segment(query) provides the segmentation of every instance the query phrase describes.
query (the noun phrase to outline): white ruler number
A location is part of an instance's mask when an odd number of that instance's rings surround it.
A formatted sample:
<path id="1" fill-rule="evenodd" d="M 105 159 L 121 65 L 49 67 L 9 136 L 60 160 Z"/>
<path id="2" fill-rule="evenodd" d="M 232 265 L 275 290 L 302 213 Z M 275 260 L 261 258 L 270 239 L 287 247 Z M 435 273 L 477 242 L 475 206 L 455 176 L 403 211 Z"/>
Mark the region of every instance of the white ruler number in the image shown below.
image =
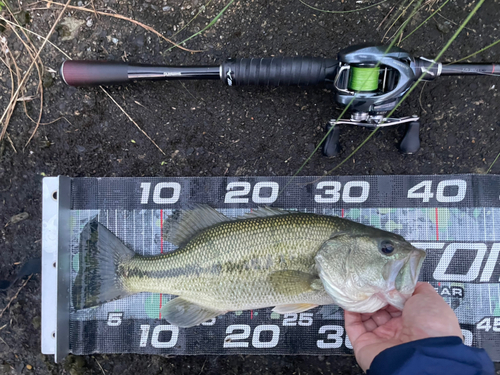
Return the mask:
<path id="1" fill-rule="evenodd" d="M 318 334 L 327 334 L 326 341 L 325 339 L 317 340 L 317 347 L 321 349 L 336 349 L 341 347 L 343 342 L 344 327 L 336 325 L 326 325 L 319 328 Z"/>
<path id="2" fill-rule="evenodd" d="M 224 203 L 249 203 L 250 199 L 248 196 L 252 191 L 251 202 L 262 204 L 270 204 L 275 202 L 278 196 L 279 191 L 279 187 L 278 183 L 270 181 L 262 181 L 255 184 L 252 190 L 252 186 L 250 182 L 240 181 L 231 182 L 226 186 L 227 194 L 226 192 Z M 264 195 L 263 189 L 270 190 L 270 196 Z"/>
<path id="3" fill-rule="evenodd" d="M 296 313 L 292 313 L 290 314 L 284 314 L 283 322 L 282 325 L 285 326 L 311 326 L 313 322 L 313 313 L 302 313 L 298 314 Z"/>
<path id="4" fill-rule="evenodd" d="M 107 325 L 112 327 L 116 327 L 121 325 L 123 316 L 123 312 L 109 312 L 108 315 Z"/>
<path id="5" fill-rule="evenodd" d="M 271 348 L 276 347 L 279 341 L 280 333 L 280 328 L 276 325 L 260 325 L 255 328 L 252 337 L 251 343 L 254 348 Z M 235 324 L 227 327 L 226 332 L 227 335 L 224 341 L 223 347 L 226 348 L 249 347 L 249 342 L 242 340 L 247 340 L 251 334 L 251 326 L 244 324 Z M 271 339 L 268 341 L 262 341 L 261 334 L 264 332 L 271 332 Z M 233 333 L 236 331 L 243 331 L 240 333 Z"/>
<path id="6" fill-rule="evenodd" d="M 342 190 L 342 184 L 338 181 L 321 181 L 315 187 L 319 194 L 314 195 L 315 202 L 320 203 L 337 203 L 342 197 L 342 201 L 346 203 L 363 203 L 368 199 L 370 190 L 370 184 L 366 181 L 350 181 L 346 183 Z M 350 192 L 354 188 L 360 189 L 360 194 L 357 196 L 353 196 L 354 193 Z"/>
<path id="7" fill-rule="evenodd" d="M 179 335 L 179 329 L 177 326 L 169 325 L 159 325 L 155 327 L 151 336 L 151 346 L 155 348 L 170 348 L 174 347 L 177 343 Z M 150 329 L 150 325 L 140 325 L 141 332 L 140 343 L 140 347 L 146 347 L 148 343 Z M 160 341 L 160 334 L 163 332 L 170 332 L 170 339 L 166 341 Z M 164 335 L 168 337 L 168 334 Z"/>
<path id="8" fill-rule="evenodd" d="M 181 189 L 181 185 L 176 182 L 163 182 L 156 184 L 153 191 L 153 195 L 152 199 L 155 204 L 173 204 L 177 203 L 180 197 Z M 141 196 L 141 204 L 148 204 L 150 201 L 151 182 L 144 182 L 139 186 L 142 191 Z M 163 192 L 166 190 L 166 193 Z"/>
<path id="9" fill-rule="evenodd" d="M 446 203 L 461 202 L 465 197 L 467 189 L 467 184 L 465 180 L 457 179 L 449 180 L 440 181 L 437 186 L 435 196 L 437 201 L 441 203 Z M 430 201 L 430 199 L 434 198 L 434 194 L 432 190 L 433 181 L 429 180 L 426 180 L 419 183 L 408 190 L 407 198 L 414 199 L 420 199 L 426 203 Z M 457 187 L 456 195 L 445 195 L 445 187 Z"/>

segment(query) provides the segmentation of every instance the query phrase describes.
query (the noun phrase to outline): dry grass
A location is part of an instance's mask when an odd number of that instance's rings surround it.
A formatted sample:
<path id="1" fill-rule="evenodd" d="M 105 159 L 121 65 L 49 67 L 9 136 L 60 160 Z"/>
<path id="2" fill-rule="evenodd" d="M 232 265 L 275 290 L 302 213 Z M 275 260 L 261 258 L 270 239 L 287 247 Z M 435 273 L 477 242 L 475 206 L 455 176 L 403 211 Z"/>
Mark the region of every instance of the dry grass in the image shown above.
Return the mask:
<path id="1" fill-rule="evenodd" d="M 62 9 L 47 35 L 41 46 L 33 57 L 33 55 L 28 44 L 24 44 L 32 59 L 31 64 L 20 81 L 19 79 L 21 74 L 16 62 L 15 64 L 18 82 L 16 90 L 12 93 L 7 107 L 0 118 L 0 123 L 4 122 L 0 134 L 0 140 L 2 140 L 6 133 L 10 118 L 14 110 L 18 98 L 21 92 L 22 92 L 34 66 L 36 66 L 39 73 L 39 88 L 41 85 L 41 75 L 37 62 L 40 58 L 40 55 L 48 40 L 54 31 L 65 11 L 67 6 L 71 0 L 68 0 L 64 8 Z M 27 142 L 26 145 L 29 143 L 38 128 L 43 108 L 43 95 L 41 92 L 41 103 L 38 121 L 35 128 Z M 13 12 L 9 9 L 9 10 L 13 17 Z M 15 59 L 11 60 L 15 62 Z M 8 66 L 11 72 L 10 66 Z"/>

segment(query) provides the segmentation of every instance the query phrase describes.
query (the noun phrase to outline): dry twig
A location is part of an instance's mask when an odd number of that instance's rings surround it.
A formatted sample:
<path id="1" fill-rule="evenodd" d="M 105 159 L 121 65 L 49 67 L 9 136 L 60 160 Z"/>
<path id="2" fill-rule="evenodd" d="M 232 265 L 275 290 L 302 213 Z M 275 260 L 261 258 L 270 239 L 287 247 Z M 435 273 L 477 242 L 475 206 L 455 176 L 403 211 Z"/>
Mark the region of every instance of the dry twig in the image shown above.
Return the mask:
<path id="1" fill-rule="evenodd" d="M 164 156 L 166 156 L 165 152 L 161 149 L 147 133 L 135 122 L 132 118 L 116 101 L 102 86 L 99 86 L 104 92 L 118 107 L 127 117 L 155 146 Z"/>
<path id="2" fill-rule="evenodd" d="M 0 318 L 2 317 L 5 312 L 9 308 L 12 303 L 18 296 L 21 291 L 26 285 L 32 277 L 34 275 L 30 275 L 23 283 L 16 293 L 10 300 L 7 304 L 5 308 L 0 312 Z"/>

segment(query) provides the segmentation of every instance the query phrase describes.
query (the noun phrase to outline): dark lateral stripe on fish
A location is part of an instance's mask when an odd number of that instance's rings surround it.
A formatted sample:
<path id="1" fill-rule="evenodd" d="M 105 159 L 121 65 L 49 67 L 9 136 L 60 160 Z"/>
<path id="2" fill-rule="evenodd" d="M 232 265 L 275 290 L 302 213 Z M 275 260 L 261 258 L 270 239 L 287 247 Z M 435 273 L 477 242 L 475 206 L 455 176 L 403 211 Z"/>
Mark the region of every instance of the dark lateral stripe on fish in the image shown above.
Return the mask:
<path id="1" fill-rule="evenodd" d="M 240 273 L 251 270 L 260 270 L 265 271 L 275 266 L 275 262 L 280 264 L 285 270 L 288 264 L 292 260 L 287 260 L 285 256 L 280 256 L 278 260 L 269 257 L 265 259 L 248 259 L 237 262 L 226 262 L 222 264 L 218 263 L 208 267 L 202 267 L 196 264 L 189 264 L 182 267 L 171 268 L 164 270 L 146 270 L 142 269 L 140 260 L 136 266 L 130 266 L 126 267 L 121 264 L 118 268 L 118 275 L 128 278 L 148 278 L 155 279 L 174 278 L 182 276 L 188 277 L 189 276 L 214 275 L 224 273 Z M 309 257 L 298 257 L 293 261 L 296 265 L 301 264 L 305 269 L 309 265 L 313 264 L 313 260 Z"/>
<path id="2" fill-rule="evenodd" d="M 220 270 L 214 269 L 217 266 L 213 266 L 210 268 L 204 268 L 194 265 L 188 265 L 188 266 L 163 270 L 145 271 L 139 268 L 135 267 L 128 268 L 123 275 L 130 279 L 131 278 L 145 278 L 158 279 L 173 278 L 181 276 L 191 276 L 193 275 L 198 276 L 201 274 L 206 274 L 208 273 L 213 274 L 220 273 Z"/>

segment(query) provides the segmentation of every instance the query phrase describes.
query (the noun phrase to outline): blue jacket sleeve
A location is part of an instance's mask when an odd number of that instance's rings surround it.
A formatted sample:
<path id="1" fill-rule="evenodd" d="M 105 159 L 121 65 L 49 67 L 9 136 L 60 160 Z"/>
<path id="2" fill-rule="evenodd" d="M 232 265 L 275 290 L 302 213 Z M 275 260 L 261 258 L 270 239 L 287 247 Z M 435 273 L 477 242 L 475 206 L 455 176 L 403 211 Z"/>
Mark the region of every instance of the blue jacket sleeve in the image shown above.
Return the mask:
<path id="1" fill-rule="evenodd" d="M 438 337 L 419 340 L 400 345 L 384 350 L 375 357 L 367 373 L 369 375 L 434 375 L 449 374 L 472 375 L 494 375 L 495 371 L 492 361 L 483 349 L 469 347 L 463 344 L 461 338 L 454 336 Z"/>

